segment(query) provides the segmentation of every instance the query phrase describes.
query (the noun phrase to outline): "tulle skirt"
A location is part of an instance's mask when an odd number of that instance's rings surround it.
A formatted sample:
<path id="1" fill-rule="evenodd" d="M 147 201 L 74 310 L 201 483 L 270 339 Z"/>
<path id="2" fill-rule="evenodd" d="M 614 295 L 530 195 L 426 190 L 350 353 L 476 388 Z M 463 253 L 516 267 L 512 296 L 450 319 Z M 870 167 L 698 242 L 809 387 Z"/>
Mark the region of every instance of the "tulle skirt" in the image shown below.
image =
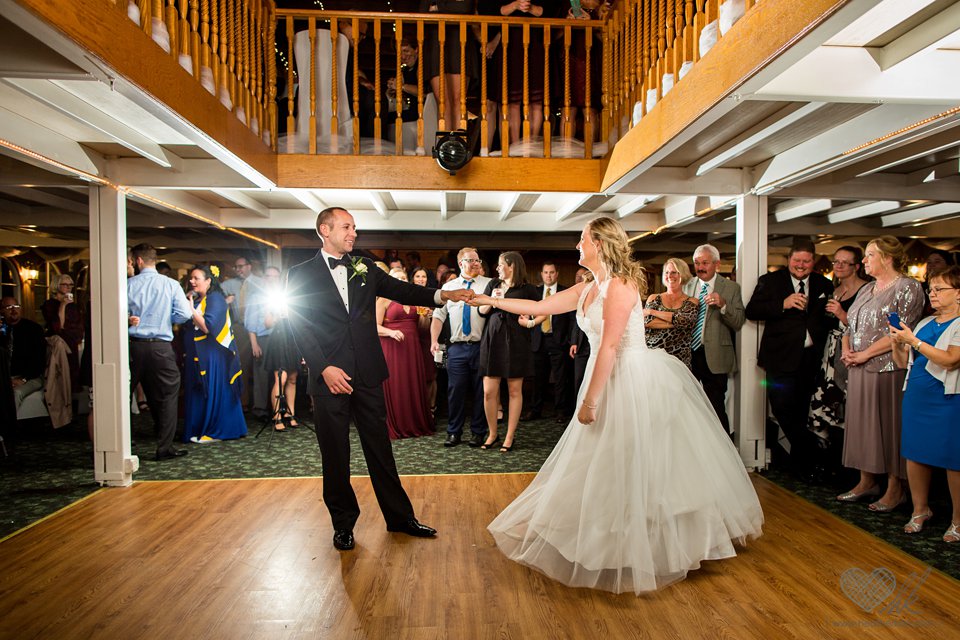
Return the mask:
<path id="1" fill-rule="evenodd" d="M 568 586 L 637 593 L 657 589 L 682 579 L 704 561 L 736 556 L 733 543 L 761 535 L 763 516 L 759 501 L 742 462 L 698 382 L 682 362 L 660 350 L 637 348 L 620 353 L 598 407 L 598 420 L 590 426 L 573 419 L 533 482 L 488 526 L 499 548 L 511 559 L 531 567 Z M 591 356 L 580 395 L 586 391 L 595 361 Z"/>

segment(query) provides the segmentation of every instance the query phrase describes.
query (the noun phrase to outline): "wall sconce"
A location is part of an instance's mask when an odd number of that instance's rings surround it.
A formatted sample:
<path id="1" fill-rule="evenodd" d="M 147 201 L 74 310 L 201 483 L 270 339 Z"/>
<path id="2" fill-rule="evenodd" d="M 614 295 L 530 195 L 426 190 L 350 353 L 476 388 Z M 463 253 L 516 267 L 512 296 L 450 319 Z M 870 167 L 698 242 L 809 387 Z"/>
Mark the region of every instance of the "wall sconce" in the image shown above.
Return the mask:
<path id="1" fill-rule="evenodd" d="M 36 269 L 25 267 L 20 267 L 19 272 L 22 281 L 26 282 L 36 280 L 39 274 L 38 270 Z"/>

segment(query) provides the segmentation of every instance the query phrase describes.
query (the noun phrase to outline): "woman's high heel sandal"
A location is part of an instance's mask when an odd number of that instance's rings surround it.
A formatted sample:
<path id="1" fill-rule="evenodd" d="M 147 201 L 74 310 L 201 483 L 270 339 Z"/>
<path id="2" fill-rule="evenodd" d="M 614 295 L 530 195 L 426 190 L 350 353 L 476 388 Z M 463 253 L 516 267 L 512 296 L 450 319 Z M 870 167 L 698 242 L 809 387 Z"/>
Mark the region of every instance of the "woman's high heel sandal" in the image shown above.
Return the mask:
<path id="1" fill-rule="evenodd" d="M 889 505 L 884 503 L 879 500 L 868 505 L 868 508 L 875 513 L 888 513 L 895 510 L 908 501 L 907 495 L 903 495 L 897 503 L 893 505 Z"/>
<path id="2" fill-rule="evenodd" d="M 498 435 L 493 441 L 482 444 L 480 448 L 483 450 L 489 450 L 493 449 L 500 440 Z"/>
<path id="3" fill-rule="evenodd" d="M 916 534 L 922 531 L 927 520 L 928 520 L 933 516 L 932 511 L 928 511 L 920 514 L 913 515 L 908 523 L 904 527 L 904 533 L 909 534 Z"/>
<path id="4" fill-rule="evenodd" d="M 835 497 L 837 501 L 854 503 L 866 498 L 879 497 L 881 494 L 879 486 L 874 486 L 874 487 L 863 492 L 858 493 L 854 491 L 850 491 Z"/>
<path id="5" fill-rule="evenodd" d="M 960 542 L 960 530 L 958 530 L 959 525 L 956 523 L 952 523 L 948 529 L 943 536 L 943 541 L 949 543 L 955 543 Z"/>
<path id="6" fill-rule="evenodd" d="M 287 423 L 289 427 L 293 428 L 297 428 L 300 426 L 297 420 L 296 416 L 292 415 L 293 414 L 288 414 L 286 418 Z"/>
<path id="7" fill-rule="evenodd" d="M 285 426 L 282 420 L 275 420 L 273 424 L 273 427 L 275 431 L 284 431 L 286 427 Z"/>

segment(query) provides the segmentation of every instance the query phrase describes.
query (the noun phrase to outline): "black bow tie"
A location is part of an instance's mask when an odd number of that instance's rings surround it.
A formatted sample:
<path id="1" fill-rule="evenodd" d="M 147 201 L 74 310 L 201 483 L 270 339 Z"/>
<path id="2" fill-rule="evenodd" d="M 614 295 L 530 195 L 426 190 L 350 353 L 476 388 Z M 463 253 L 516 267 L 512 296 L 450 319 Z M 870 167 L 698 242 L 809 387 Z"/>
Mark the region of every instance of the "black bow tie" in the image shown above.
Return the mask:
<path id="1" fill-rule="evenodd" d="M 351 262 L 348 256 L 345 254 L 341 258 L 337 259 L 338 258 L 328 257 L 328 262 L 331 269 L 335 269 L 337 266 L 342 265 L 348 268 Z"/>

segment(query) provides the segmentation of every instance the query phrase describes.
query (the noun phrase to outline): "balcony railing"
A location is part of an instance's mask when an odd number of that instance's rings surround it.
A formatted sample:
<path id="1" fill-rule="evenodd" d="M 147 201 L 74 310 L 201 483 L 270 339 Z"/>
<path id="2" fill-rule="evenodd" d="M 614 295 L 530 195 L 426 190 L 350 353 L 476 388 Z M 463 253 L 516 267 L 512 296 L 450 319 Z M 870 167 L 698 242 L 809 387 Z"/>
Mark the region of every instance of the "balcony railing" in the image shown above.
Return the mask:
<path id="1" fill-rule="evenodd" d="M 527 19 L 459 15 L 277 10 L 272 0 L 130 0 L 116 4 L 212 94 L 273 149 L 284 153 L 391 154 L 428 154 L 435 130 L 466 129 L 471 114 L 477 121 L 482 156 L 492 153 L 494 132 L 499 125 L 499 146 L 511 155 L 590 158 L 605 155 L 758 0 L 615 0 L 599 20 L 549 18 Z M 450 53 L 459 54 L 461 78 L 469 74 L 468 56 L 477 54 L 477 85 L 462 84 L 454 96 L 446 89 L 447 74 L 439 74 L 434 92 L 423 70 L 432 46 L 442 70 Z M 385 96 L 389 78 L 402 87 L 405 68 L 401 63 L 401 44 L 406 39 L 417 44 L 415 92 L 407 104 L 417 117 L 404 125 L 402 97 L 390 104 Z M 359 99 L 365 71 L 372 76 L 372 137 L 362 137 L 359 116 L 364 108 Z M 479 54 L 499 39 L 498 48 L 509 53 L 493 59 Z M 510 132 L 510 111 L 520 112 L 520 126 Z M 278 98 L 277 58 L 281 61 L 282 95 Z M 536 112 L 545 114 L 539 136 Z M 500 85 L 493 90 L 489 80 L 498 75 Z M 355 61 L 347 78 L 347 57 Z M 364 36 L 373 43 L 360 50 Z"/>

